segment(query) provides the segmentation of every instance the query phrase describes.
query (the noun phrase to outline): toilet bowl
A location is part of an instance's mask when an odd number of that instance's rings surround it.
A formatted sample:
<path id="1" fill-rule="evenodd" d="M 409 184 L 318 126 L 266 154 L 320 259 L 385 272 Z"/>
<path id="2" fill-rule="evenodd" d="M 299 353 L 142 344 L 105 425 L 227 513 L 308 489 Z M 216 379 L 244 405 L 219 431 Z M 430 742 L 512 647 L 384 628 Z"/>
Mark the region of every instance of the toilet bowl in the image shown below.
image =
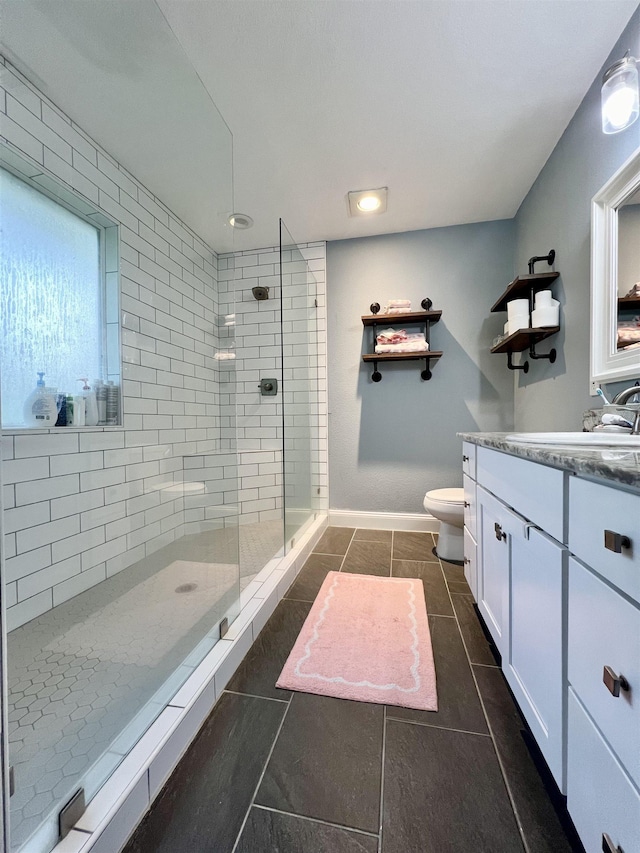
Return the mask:
<path id="1" fill-rule="evenodd" d="M 444 488 L 427 492 L 424 499 L 424 506 L 425 510 L 440 521 L 437 549 L 437 556 L 448 561 L 462 563 L 464 555 L 463 529 L 464 521 L 464 488 Z"/>

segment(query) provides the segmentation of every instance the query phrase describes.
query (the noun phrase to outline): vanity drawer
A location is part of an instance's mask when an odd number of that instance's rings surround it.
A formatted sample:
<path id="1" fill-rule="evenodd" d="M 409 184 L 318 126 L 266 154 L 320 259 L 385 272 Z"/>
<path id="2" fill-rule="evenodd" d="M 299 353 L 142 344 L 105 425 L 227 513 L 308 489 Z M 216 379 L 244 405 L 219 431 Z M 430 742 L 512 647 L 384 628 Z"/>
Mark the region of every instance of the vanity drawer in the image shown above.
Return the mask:
<path id="1" fill-rule="evenodd" d="M 463 469 L 463 473 L 475 480 L 476 478 L 476 445 L 469 442 L 463 442 L 462 454 Z"/>
<path id="2" fill-rule="evenodd" d="M 569 559 L 568 663 L 568 679 L 571 686 L 635 782 L 640 786 L 640 643 L 640 609 L 632 604 L 574 559 Z M 614 697 L 603 681 L 604 666 L 628 680 L 629 690 L 620 689 L 619 696 Z"/>
<path id="3" fill-rule="evenodd" d="M 463 475 L 464 499 L 464 525 L 475 539 L 476 536 L 476 482 L 466 475 Z"/>
<path id="4" fill-rule="evenodd" d="M 606 832 L 613 845 L 613 850 L 619 849 L 625 853 L 640 853 L 640 796 L 573 692 L 569 688 L 568 709 L 568 752 L 567 807 L 587 853 L 600 853 L 603 849 L 603 836 Z"/>
<path id="5" fill-rule="evenodd" d="M 588 481 L 574 476 L 569 478 L 569 519 L 568 542 L 570 551 L 600 574 L 635 600 L 640 601 L 640 495 L 627 492 L 599 483 Z M 623 547 L 619 553 L 605 547 L 605 530 L 628 537 L 631 547 Z M 609 547 L 615 547 L 615 543 L 608 541 Z"/>
<path id="6" fill-rule="evenodd" d="M 483 447 L 477 447 L 477 482 L 525 518 L 541 528 L 558 541 L 563 542 L 564 476 L 562 471 L 537 463 Z"/>

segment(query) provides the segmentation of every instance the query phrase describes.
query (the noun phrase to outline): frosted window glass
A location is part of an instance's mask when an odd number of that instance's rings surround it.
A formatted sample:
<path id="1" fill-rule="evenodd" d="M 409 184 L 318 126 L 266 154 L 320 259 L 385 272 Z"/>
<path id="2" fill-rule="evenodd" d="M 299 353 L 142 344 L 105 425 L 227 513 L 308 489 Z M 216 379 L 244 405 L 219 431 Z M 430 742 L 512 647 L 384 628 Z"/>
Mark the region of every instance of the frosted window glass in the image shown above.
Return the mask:
<path id="1" fill-rule="evenodd" d="M 24 402 L 36 385 L 38 371 L 44 371 L 46 385 L 67 392 L 79 393 L 82 386 L 76 379 L 88 375 L 89 382 L 102 377 L 103 337 L 99 231 L 82 219 L 4 170 L 0 169 L 0 371 L 2 375 L 2 422 L 5 427 L 24 425 L 23 410 Z"/>

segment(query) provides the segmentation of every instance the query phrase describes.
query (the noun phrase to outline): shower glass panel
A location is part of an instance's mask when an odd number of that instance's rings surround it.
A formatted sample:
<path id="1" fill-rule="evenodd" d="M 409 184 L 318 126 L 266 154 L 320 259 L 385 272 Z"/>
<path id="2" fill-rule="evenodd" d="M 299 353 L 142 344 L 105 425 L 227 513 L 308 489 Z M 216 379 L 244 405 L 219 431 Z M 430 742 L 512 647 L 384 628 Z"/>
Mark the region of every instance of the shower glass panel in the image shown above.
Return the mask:
<path id="1" fill-rule="evenodd" d="M 285 543 L 290 547 L 294 538 L 313 518 L 317 495 L 313 494 L 314 453 L 317 449 L 318 405 L 317 319 L 316 307 L 317 285 L 313 274 L 300 246 L 293 239 L 284 222 L 280 219 L 280 266 L 282 321 L 282 363 L 283 393 L 282 398 Z"/>
<path id="2" fill-rule="evenodd" d="M 106 274 L 119 277 L 119 288 L 107 288 L 102 311 L 106 354 L 121 362 L 121 426 L 2 430 L 3 542 L 0 576 L 6 648 L 3 744 L 14 772 L 7 850 L 46 853 L 58 842 L 58 813 L 81 788 L 88 803 L 218 640 L 223 617 L 231 623 L 239 611 L 238 473 L 235 413 L 236 378 L 235 339 L 224 318 L 235 313 L 233 289 L 220 300 L 217 252 L 233 252 L 233 234 L 224 217 L 232 209 L 232 136 L 154 0 L 59 0 L 49 3 L 5 3 L 0 49 L 46 84 L 46 97 L 7 63 L 0 78 L 0 100 L 28 123 L 29 131 L 12 134 L 13 122 L 0 130 L 10 141 L 13 173 L 41 186 L 48 197 L 106 228 L 118 229 L 117 249 L 107 247 Z M 119 321 L 121 348 L 108 329 Z M 47 267 L 39 261 L 38 270 L 24 270 L 26 279 Z M 57 379 L 47 371 L 47 384 Z"/>

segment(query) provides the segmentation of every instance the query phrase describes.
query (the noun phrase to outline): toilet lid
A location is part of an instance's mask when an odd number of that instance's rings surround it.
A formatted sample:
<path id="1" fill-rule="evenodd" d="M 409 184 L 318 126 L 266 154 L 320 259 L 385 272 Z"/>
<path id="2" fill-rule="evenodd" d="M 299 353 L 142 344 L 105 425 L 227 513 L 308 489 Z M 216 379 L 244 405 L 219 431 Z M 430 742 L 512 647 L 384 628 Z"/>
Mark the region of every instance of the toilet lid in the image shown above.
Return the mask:
<path id="1" fill-rule="evenodd" d="M 447 488 L 430 491 L 427 493 L 427 497 L 433 500 L 445 503 L 459 504 L 464 502 L 464 490 L 461 486 L 457 488 Z"/>

